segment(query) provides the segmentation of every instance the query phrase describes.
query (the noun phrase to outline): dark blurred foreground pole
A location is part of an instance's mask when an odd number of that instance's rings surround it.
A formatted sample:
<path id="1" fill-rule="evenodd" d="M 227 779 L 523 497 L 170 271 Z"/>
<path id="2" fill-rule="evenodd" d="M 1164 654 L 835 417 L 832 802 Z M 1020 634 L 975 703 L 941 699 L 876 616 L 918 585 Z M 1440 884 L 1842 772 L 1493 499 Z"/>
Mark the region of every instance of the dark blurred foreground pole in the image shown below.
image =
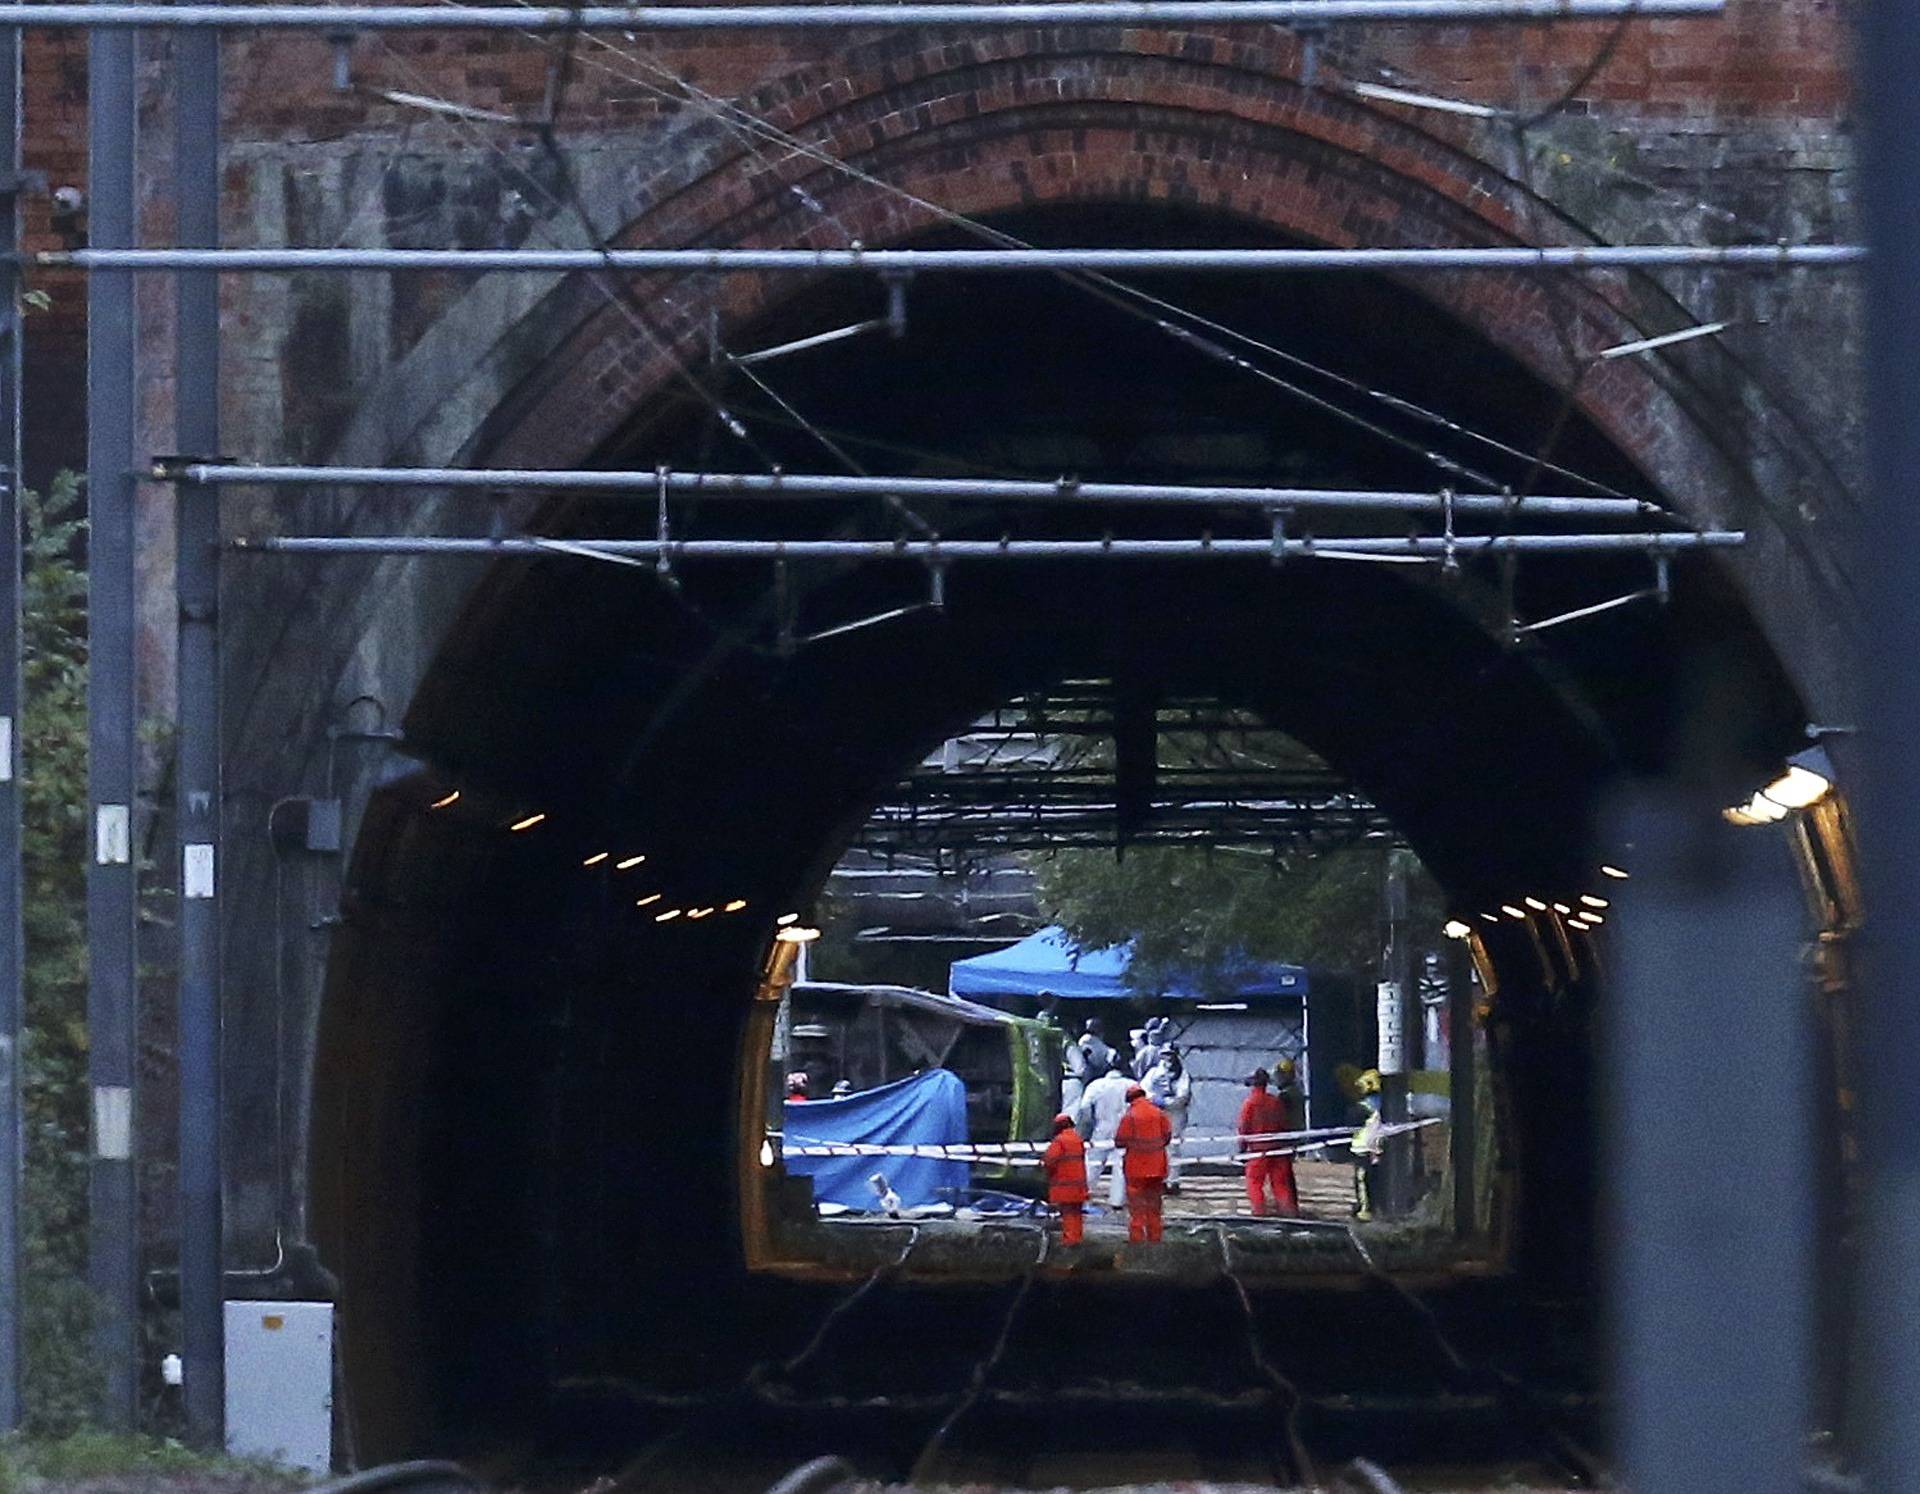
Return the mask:
<path id="1" fill-rule="evenodd" d="M 1812 1208 L 1807 999 L 1798 968 L 1805 910 L 1777 830 L 1729 827 L 1708 803 L 1691 796 L 1634 802 L 1612 827 L 1616 843 L 1634 845 L 1633 875 L 1615 899 L 1618 979 L 1605 1054 L 1609 1101 L 1609 1203 L 1623 1487 L 1647 1494 L 1786 1494 L 1803 1486 L 1811 1329 Z"/>
<path id="2" fill-rule="evenodd" d="M 1862 794 L 1859 804 L 1867 920 L 1859 1046 L 1862 1056 L 1862 1140 L 1866 1171 L 1863 1273 L 1859 1297 L 1869 1361 L 1865 1367 L 1871 1486 L 1878 1490 L 1920 1489 L 1920 1082 L 1911 1070 L 1920 1049 L 1920 692 L 1920 330 L 1920 4 L 1913 0 L 1870 0 L 1862 9 L 1860 77 L 1866 132 L 1864 198 L 1869 240 L 1866 377 L 1872 493 L 1860 555 L 1866 600 Z"/>

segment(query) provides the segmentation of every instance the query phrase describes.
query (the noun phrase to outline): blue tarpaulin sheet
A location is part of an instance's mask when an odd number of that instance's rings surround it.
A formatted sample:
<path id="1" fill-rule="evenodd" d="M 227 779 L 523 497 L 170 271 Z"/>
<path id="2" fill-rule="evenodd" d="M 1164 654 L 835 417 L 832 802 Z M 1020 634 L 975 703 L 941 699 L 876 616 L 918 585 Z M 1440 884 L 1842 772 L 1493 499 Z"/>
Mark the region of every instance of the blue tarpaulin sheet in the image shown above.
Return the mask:
<path id="1" fill-rule="evenodd" d="M 1079 949 L 1063 928 L 1047 927 L 1006 948 L 952 963 L 949 986 L 953 995 L 976 999 L 995 996 L 1054 996 L 1066 999 L 1119 1000 L 1139 994 L 1126 984 L 1132 949 L 1126 944 L 1088 952 Z M 1225 989 L 1207 993 L 1183 987 L 1178 981 L 1156 996 L 1172 1000 L 1303 998 L 1308 990 L 1308 971 L 1303 967 L 1274 963 L 1252 963 Z"/>
<path id="2" fill-rule="evenodd" d="M 783 1111 L 788 1148 L 823 1142 L 852 1142 L 894 1144 L 963 1144 L 968 1140 L 965 1083 L 951 1071 L 937 1069 L 842 1099 L 787 1103 Z M 788 1157 L 788 1173 L 812 1176 L 815 1200 L 866 1210 L 877 1208 L 878 1200 L 868 1180 L 875 1172 L 883 1173 L 906 1207 L 956 1200 L 953 1190 L 963 1189 L 968 1183 L 968 1163 L 902 1156 Z"/>

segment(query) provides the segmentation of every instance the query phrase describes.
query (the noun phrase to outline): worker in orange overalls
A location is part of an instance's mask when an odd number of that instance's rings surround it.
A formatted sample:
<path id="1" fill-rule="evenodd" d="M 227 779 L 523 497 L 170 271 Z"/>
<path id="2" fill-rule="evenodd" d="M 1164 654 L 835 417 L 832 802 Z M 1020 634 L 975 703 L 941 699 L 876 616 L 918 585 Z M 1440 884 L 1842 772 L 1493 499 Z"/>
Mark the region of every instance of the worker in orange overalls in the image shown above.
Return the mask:
<path id="1" fill-rule="evenodd" d="M 1269 1092 L 1270 1074 L 1263 1068 L 1255 1070 L 1245 1081 L 1250 1090 L 1240 1110 L 1237 1129 L 1241 1152 L 1249 1154 L 1245 1160 L 1247 1194 L 1254 1216 L 1267 1215 L 1266 1192 L 1270 1185 L 1278 1214 L 1297 1215 L 1298 1209 L 1292 1155 L 1276 1155 L 1287 1143 L 1276 1136 L 1290 1129 L 1291 1110 L 1283 1099 Z"/>
<path id="2" fill-rule="evenodd" d="M 1148 1098 L 1145 1089 L 1136 1083 L 1127 1092 L 1128 1108 L 1119 1121 L 1114 1140 L 1122 1154 L 1129 1219 L 1129 1242 L 1158 1243 L 1162 1238 L 1162 1204 L 1168 1173 L 1168 1149 L 1172 1134 L 1171 1122 L 1165 1113 Z"/>
<path id="3" fill-rule="evenodd" d="M 1048 1182 L 1048 1201 L 1060 1214 L 1063 1245 L 1073 1246 L 1082 1243 L 1084 1223 L 1083 1212 L 1088 1195 L 1084 1142 L 1075 1129 L 1071 1116 L 1063 1113 L 1055 1117 L 1053 1138 L 1040 1159 Z"/>

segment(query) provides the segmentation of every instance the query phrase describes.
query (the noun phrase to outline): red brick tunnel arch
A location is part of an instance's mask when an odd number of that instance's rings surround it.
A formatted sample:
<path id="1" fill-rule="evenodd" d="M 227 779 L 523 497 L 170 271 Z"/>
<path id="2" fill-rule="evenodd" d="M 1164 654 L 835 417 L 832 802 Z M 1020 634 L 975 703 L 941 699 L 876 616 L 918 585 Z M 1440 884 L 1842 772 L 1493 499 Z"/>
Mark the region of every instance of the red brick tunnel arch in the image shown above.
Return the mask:
<path id="1" fill-rule="evenodd" d="M 1087 203 L 1182 207 L 1222 215 L 1302 243 L 1331 246 L 1593 243 L 1580 225 L 1465 148 L 1343 94 L 1300 82 L 1299 46 L 1286 36 L 1063 29 L 920 44 L 878 43 L 829 66 L 801 72 L 744 101 L 734 123 L 700 126 L 714 144 L 637 189 L 617 241 L 625 245 L 886 246 L 952 223 L 1020 209 Z M 659 280 L 638 286 L 658 315 L 644 328 L 589 285 L 568 288 L 580 325 L 496 423 L 493 455 L 502 461 L 553 450 L 557 430 L 574 449 L 589 449 L 627 420 L 680 359 L 702 355 L 715 302 L 725 325 L 748 323 L 796 289 L 793 279 L 769 277 L 700 282 L 690 290 Z M 1424 276 L 1415 288 L 1556 387 L 1599 348 L 1685 316 L 1652 282 L 1619 275 L 1551 277 L 1474 274 Z M 1715 397 L 1663 362 L 1611 362 L 1580 377 L 1577 404 L 1678 506 L 1724 520 L 1712 489 L 1738 485 L 1735 454 L 1714 450 Z M 809 154 L 746 137 L 738 121 L 752 115 L 806 143 Z"/>

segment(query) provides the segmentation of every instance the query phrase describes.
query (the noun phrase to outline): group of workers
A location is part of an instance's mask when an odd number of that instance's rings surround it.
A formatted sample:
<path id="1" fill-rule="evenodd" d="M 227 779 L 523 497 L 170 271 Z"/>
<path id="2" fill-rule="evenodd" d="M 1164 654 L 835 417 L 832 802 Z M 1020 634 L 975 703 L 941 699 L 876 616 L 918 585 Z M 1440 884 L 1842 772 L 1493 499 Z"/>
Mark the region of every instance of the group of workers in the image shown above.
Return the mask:
<path id="1" fill-rule="evenodd" d="M 1174 1132 L 1167 1113 L 1153 1102 L 1138 1080 L 1124 1083 L 1124 1108 L 1115 1121 L 1108 1140 L 1121 1159 L 1113 1177 L 1117 1188 L 1123 1188 L 1128 1215 L 1130 1243 L 1160 1242 L 1163 1234 L 1163 1198 L 1169 1174 L 1169 1150 Z M 1097 1183 L 1107 1153 L 1096 1149 L 1091 1162 L 1073 1116 L 1063 1113 L 1055 1117 L 1053 1137 L 1041 1160 L 1048 1180 L 1048 1199 L 1060 1215 L 1063 1244 L 1079 1245 L 1084 1237 L 1084 1207 Z M 1088 1097 L 1108 1079 L 1120 1076 L 1114 1067 L 1088 1088 Z"/>
<path id="2" fill-rule="evenodd" d="M 1075 1103 L 1054 1118 L 1052 1139 L 1042 1158 L 1050 1203 L 1060 1215 L 1063 1244 L 1076 1246 L 1084 1239 L 1084 1206 L 1098 1194 L 1107 1162 L 1114 1162 L 1106 1200 L 1110 1208 L 1127 1207 L 1130 1242 L 1159 1242 L 1163 1233 L 1163 1202 L 1167 1191 L 1177 1190 L 1181 1164 L 1178 1149 L 1192 1099 L 1192 1081 L 1171 1042 L 1157 1045 L 1145 1074 L 1134 1075 L 1109 1048 L 1100 1071 L 1084 1083 Z M 1276 1091 L 1268 1069 L 1256 1069 L 1245 1081 L 1249 1091 L 1238 1115 L 1237 1136 L 1251 1211 L 1258 1217 L 1273 1213 L 1291 1216 L 1299 1212 L 1290 1134 L 1297 1124 L 1291 1094 L 1292 1062 L 1281 1060 L 1281 1090 Z"/>

